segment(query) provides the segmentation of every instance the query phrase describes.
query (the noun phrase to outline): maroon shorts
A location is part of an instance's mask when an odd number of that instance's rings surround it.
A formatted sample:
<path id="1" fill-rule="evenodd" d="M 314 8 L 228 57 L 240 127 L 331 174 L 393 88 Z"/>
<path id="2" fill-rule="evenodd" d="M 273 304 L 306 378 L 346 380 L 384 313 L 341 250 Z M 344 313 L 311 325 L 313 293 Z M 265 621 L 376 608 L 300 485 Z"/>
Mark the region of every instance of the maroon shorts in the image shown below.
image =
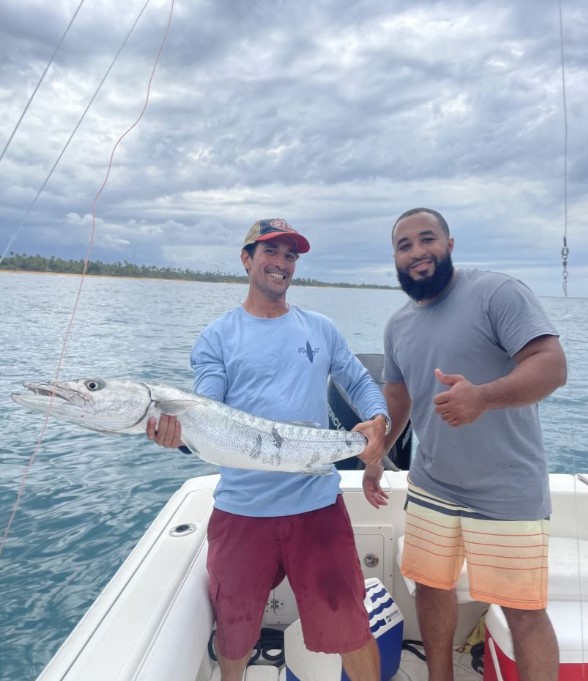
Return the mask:
<path id="1" fill-rule="evenodd" d="M 214 509 L 208 527 L 208 552 L 209 592 L 217 620 L 216 646 L 220 654 L 228 659 L 237 660 L 249 654 L 259 636 L 263 616 L 270 592 L 287 575 L 295 594 L 306 647 L 312 651 L 330 653 L 346 653 L 363 647 L 371 638 L 368 616 L 364 605 L 365 585 L 356 549 L 351 523 L 341 495 L 330 507 L 295 515 L 265 518 L 241 516 Z"/>

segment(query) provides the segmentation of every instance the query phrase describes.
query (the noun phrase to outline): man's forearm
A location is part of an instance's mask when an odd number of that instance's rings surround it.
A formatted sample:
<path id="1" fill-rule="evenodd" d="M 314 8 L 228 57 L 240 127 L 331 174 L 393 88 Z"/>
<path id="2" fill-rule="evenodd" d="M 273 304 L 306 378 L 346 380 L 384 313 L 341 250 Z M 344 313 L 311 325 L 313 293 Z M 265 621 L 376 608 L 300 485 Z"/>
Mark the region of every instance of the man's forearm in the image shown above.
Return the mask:
<path id="1" fill-rule="evenodd" d="M 384 394 L 386 398 L 388 409 L 392 424 L 391 430 L 385 439 L 385 443 L 386 451 L 389 451 L 404 430 L 409 420 L 412 406 L 412 402 L 404 384 L 386 384 L 384 390 Z"/>

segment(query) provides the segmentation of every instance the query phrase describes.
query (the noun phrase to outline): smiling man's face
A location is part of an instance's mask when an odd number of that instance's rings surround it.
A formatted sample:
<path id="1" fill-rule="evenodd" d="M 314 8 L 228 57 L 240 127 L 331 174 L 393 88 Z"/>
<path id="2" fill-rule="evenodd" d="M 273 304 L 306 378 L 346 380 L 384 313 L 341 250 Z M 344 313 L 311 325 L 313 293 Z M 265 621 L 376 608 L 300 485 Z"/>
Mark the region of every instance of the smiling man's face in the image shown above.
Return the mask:
<path id="1" fill-rule="evenodd" d="M 295 267 L 298 256 L 295 242 L 287 236 L 281 236 L 274 239 L 257 242 L 252 258 L 245 249 L 242 253 L 242 262 L 249 275 L 250 286 L 255 288 L 265 296 L 273 299 L 285 296 L 295 271 Z"/>
<path id="2" fill-rule="evenodd" d="M 392 237 L 395 263 L 399 282 L 403 290 L 414 300 L 426 302 L 432 300 L 446 288 L 453 274 L 451 255 L 453 248 L 453 240 L 430 213 L 420 212 L 403 218 L 395 226 Z"/>

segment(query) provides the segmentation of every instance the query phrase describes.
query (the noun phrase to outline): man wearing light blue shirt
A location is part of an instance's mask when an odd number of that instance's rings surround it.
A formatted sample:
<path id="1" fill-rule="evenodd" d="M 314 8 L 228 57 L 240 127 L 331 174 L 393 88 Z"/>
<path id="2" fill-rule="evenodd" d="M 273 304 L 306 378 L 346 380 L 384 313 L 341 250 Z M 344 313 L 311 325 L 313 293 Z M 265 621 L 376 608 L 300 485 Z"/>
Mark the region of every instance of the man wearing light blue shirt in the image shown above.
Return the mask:
<path id="1" fill-rule="evenodd" d="M 249 470 L 222 467 L 208 532 L 209 547 L 208 562 L 210 596 L 217 615 L 217 644 L 222 681 L 240 681 L 259 631 L 269 592 L 287 575 L 296 596 L 306 646 L 313 651 L 342 654 L 343 665 L 351 681 L 380 681 L 379 656 L 363 603 L 364 583 L 349 518 L 339 488 L 340 477 L 334 466 L 331 474 L 322 476 Z M 309 242 L 282 219 L 256 221 L 246 236 L 240 257 L 249 277 L 249 291 L 243 305 L 222 315 L 203 330 L 191 353 L 195 392 L 261 417 L 280 421 L 305 422 L 328 428 L 327 382 L 330 376 L 342 387 L 363 421 L 354 428 L 368 439 L 361 458 L 369 466 L 363 480 L 366 498 L 375 508 L 387 502 L 377 474 L 385 453 L 384 440 L 391 425 L 381 391 L 328 317 L 286 303 L 286 296 L 299 254 L 309 252 Z M 157 432 L 152 422 L 147 434 L 161 445 L 175 447 L 181 444 L 180 426 L 174 418 L 161 417 Z"/>

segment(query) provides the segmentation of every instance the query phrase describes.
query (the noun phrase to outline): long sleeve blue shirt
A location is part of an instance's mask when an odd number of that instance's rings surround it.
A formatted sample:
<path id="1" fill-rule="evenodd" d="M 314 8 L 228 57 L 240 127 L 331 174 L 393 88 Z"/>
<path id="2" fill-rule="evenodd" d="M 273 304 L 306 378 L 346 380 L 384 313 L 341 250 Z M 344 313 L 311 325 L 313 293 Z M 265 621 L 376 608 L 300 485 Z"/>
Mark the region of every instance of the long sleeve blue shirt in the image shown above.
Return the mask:
<path id="1" fill-rule="evenodd" d="M 281 421 L 302 422 L 328 428 L 327 384 L 330 375 L 344 391 L 362 419 L 366 420 L 380 413 L 387 414 L 386 404 L 380 389 L 350 349 L 341 334 L 326 316 L 291 306 L 287 314 L 277 318 L 260 318 L 249 314 L 241 306 L 227 313 L 204 328 L 191 353 L 191 362 L 195 377 L 194 391 L 260 417 Z M 318 509 L 333 504 L 339 491 L 340 476 L 333 465 L 331 474 L 322 476 L 277 472 L 255 471 L 224 467 L 220 468 L 221 479 L 215 493 L 215 506 L 221 510 L 242 515 L 261 517 L 289 515 Z"/>

